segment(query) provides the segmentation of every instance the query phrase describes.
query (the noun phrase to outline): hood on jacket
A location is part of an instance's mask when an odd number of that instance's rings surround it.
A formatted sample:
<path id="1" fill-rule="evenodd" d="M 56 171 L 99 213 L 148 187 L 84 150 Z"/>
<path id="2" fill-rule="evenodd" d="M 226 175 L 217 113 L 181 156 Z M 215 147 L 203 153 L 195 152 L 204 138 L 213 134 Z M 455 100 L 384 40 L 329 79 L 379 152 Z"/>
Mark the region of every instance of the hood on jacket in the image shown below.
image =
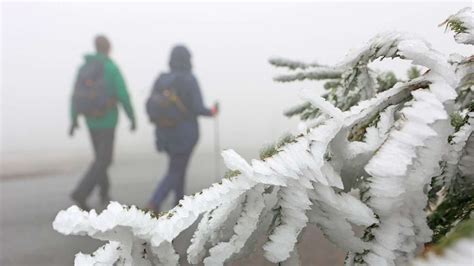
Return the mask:
<path id="1" fill-rule="evenodd" d="M 172 72 L 173 71 L 190 71 L 192 67 L 191 62 L 191 54 L 189 50 L 183 45 L 176 45 L 172 50 L 170 57 L 169 66 Z"/>

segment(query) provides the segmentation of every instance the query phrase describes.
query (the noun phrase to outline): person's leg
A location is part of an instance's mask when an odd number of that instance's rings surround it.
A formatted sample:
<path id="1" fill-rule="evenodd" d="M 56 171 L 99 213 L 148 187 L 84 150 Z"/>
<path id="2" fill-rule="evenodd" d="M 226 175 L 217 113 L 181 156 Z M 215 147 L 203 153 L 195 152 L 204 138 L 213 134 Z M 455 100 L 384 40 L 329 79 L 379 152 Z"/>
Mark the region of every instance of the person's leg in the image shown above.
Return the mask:
<path id="1" fill-rule="evenodd" d="M 99 133 L 95 130 L 89 130 L 90 136 L 91 141 L 94 152 L 94 160 L 88 170 L 83 177 L 71 195 L 72 199 L 83 209 L 89 209 L 85 203 L 87 198 L 97 182 L 96 177 L 99 168 L 98 161 L 97 150 L 98 152 L 98 135 Z"/>
<path id="2" fill-rule="evenodd" d="M 187 153 L 175 155 L 176 157 L 175 161 L 175 165 L 173 166 L 176 173 L 176 178 L 174 183 L 175 199 L 175 205 L 178 205 L 179 202 L 184 196 L 185 178 L 186 172 L 191 155 L 191 151 L 190 153 Z"/>
<path id="3" fill-rule="evenodd" d="M 110 129 L 103 129 L 99 138 L 100 142 L 97 150 L 98 164 L 97 183 L 100 189 L 100 196 L 103 203 L 108 203 L 110 199 L 109 194 L 109 184 L 108 169 L 111 164 L 113 156 L 115 130 L 115 128 Z"/>
<path id="4" fill-rule="evenodd" d="M 164 200 L 171 190 L 175 190 L 175 200 L 176 206 L 184 196 L 185 176 L 186 172 L 189 161 L 190 160 L 191 152 L 187 153 L 173 154 L 168 154 L 169 160 L 168 170 L 165 176 L 156 190 L 152 198 L 151 204 L 155 209 L 159 209 L 161 202 Z"/>
<path id="5" fill-rule="evenodd" d="M 151 207 L 156 210 L 159 210 L 160 206 L 162 202 L 166 197 L 172 189 L 174 189 L 177 176 L 176 169 L 177 162 L 179 161 L 175 154 L 171 154 L 167 153 L 169 159 L 168 166 L 168 170 L 155 191 L 150 202 Z"/>
<path id="6" fill-rule="evenodd" d="M 98 183 L 100 190 L 99 192 L 100 198 L 103 204 L 107 204 L 109 203 L 111 199 L 109 193 L 110 189 L 110 185 L 109 180 L 108 171 L 106 171 L 98 175 L 102 178 L 99 178 Z"/>

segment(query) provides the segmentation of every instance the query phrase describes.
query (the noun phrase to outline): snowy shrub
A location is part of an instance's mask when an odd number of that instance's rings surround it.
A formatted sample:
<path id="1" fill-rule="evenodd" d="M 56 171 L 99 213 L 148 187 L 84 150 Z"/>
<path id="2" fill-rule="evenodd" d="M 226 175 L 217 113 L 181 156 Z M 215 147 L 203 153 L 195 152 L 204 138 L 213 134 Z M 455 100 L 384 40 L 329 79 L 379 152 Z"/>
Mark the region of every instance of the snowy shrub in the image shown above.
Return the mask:
<path id="1" fill-rule="evenodd" d="M 474 58 L 457 55 L 447 57 L 433 49 L 429 43 L 407 34 L 392 32 L 376 36 L 364 47 L 333 67 L 315 63 L 307 64 L 278 58 L 270 60 L 271 64 L 288 69 L 290 73 L 276 77 L 276 81 L 287 82 L 302 80 L 325 80 L 326 93 L 321 96 L 308 89 L 301 92 L 304 102 L 285 113 L 290 116 L 299 115 L 305 126 L 294 135 L 285 136 L 278 142 L 262 150 L 260 158 L 248 162 L 233 150 L 225 150 L 222 154 L 229 171 L 222 181 L 192 196 L 186 196 L 174 209 L 159 215 L 113 202 L 101 213 L 81 211 L 76 205 L 59 212 L 53 224 L 54 229 L 63 234 L 83 235 L 109 242 L 91 255 L 78 254 L 74 262 L 78 265 L 177 265 L 179 258 L 173 247 L 173 239 L 196 222 L 197 227 L 187 249 L 187 259 L 191 264 L 218 265 L 252 251 L 259 236 L 266 235 L 268 240 L 261 246 L 268 261 L 297 266 L 299 257 L 296 244 L 308 223 L 316 224 L 329 240 L 348 253 L 345 263 L 349 265 L 408 265 L 431 239 L 434 229 L 436 237 L 441 237 L 460 221 L 471 219 L 474 171 L 473 102 Z M 444 24 L 455 33 L 455 41 L 465 44 L 473 44 L 472 10 L 467 8 L 448 18 Z M 397 57 L 421 68 L 411 68 L 408 80 L 399 79 L 389 72 L 380 73 L 370 67 L 372 61 Z M 472 239 L 461 242 L 446 254 L 464 254 L 472 245 Z M 450 212 L 452 219 L 444 221 L 440 212 Z M 461 204 L 446 203 L 447 198 L 459 203 L 461 197 Z M 354 227 L 365 228 L 359 235 Z M 414 265 L 425 265 L 417 260 Z"/>

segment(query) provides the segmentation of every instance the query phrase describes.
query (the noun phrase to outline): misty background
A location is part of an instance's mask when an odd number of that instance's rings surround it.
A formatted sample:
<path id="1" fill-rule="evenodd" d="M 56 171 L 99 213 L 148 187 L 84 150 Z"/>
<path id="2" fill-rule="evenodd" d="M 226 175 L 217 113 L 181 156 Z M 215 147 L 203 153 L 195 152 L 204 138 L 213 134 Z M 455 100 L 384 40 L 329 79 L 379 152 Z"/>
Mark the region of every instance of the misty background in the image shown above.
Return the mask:
<path id="1" fill-rule="evenodd" d="M 187 44 L 193 55 L 194 72 L 199 81 L 207 106 L 218 100 L 222 104 L 219 120 L 221 148 L 232 148 L 250 157 L 256 157 L 261 146 L 296 128 L 297 119 L 287 119 L 282 112 L 300 101 L 298 91 L 302 88 L 322 89 L 322 83 L 308 82 L 281 84 L 272 81 L 272 77 L 283 72 L 270 66 L 266 61 L 273 56 L 330 64 L 338 63 L 349 50 L 362 46 L 377 33 L 390 30 L 411 32 L 429 41 L 435 48 L 444 53 L 468 53 L 468 48 L 454 43 L 452 36 L 437 26 L 449 15 L 471 3 L 457 2 L 346 3 L 342 2 L 326 3 L 183 3 L 62 3 L 56 2 L 34 3 L 2 2 L 1 61 L 2 80 L 1 87 L 1 151 L 3 176 L 34 175 L 46 169 L 67 168 L 78 162 L 89 163 L 91 155 L 88 134 L 84 121 L 80 121 L 80 129 L 74 138 L 69 138 L 67 132 L 69 125 L 69 101 L 75 76 L 84 54 L 93 52 L 93 39 L 96 34 L 105 34 L 112 42 L 112 57 L 124 75 L 137 117 L 138 131 L 130 134 L 127 118 L 121 112 L 115 147 L 115 158 L 156 156 L 152 126 L 146 118 L 144 104 L 154 81 L 159 73 L 167 70 L 170 49 L 177 43 Z M 201 118 L 201 141 L 197 148 L 196 154 L 211 154 L 214 150 L 214 120 Z M 383 63 L 376 63 L 380 69 L 392 68 L 398 76 L 404 77 L 408 63 L 390 60 Z"/>
<path id="2" fill-rule="evenodd" d="M 267 62 L 270 57 L 276 56 L 324 64 L 336 64 L 351 50 L 362 46 L 377 33 L 394 30 L 413 33 L 430 42 L 434 48 L 445 54 L 456 53 L 471 54 L 472 48 L 454 43 L 452 34 L 437 26 L 448 17 L 472 2 L 410 2 L 376 3 L 372 2 L 260 3 L 186 3 L 182 2 L 158 3 L 114 2 L 102 3 L 22 2 L 18 3 L 2 1 L 1 6 L 1 41 L 0 176 L 0 265 L 24 265 L 55 266 L 72 265 L 76 252 L 90 253 L 102 245 L 101 241 L 79 236 L 64 236 L 53 230 L 51 224 L 58 211 L 71 207 L 70 193 L 84 173 L 92 159 L 91 145 L 84 121 L 80 119 L 80 129 L 73 138 L 68 138 L 70 97 L 75 76 L 85 54 L 94 52 L 93 39 L 97 34 L 105 34 L 112 42 L 112 58 L 118 65 L 125 78 L 138 121 L 138 131 L 131 133 L 123 111 L 120 115 L 114 151 L 114 163 L 110 170 L 112 200 L 144 207 L 166 168 L 166 158 L 155 151 L 153 127 L 147 120 L 144 105 L 152 85 L 160 72 L 167 71 L 170 50 L 177 43 L 188 45 L 193 55 L 194 72 L 199 81 L 206 104 L 210 107 L 215 100 L 221 102 L 221 112 L 218 118 L 220 132 L 221 148 L 233 148 L 247 159 L 258 157 L 258 152 L 264 145 L 297 128 L 298 120 L 284 117 L 283 111 L 300 102 L 298 91 L 304 87 L 322 91 L 322 82 L 275 83 L 271 79 L 286 70 L 272 68 Z M 201 140 L 195 151 L 187 174 L 186 194 L 191 194 L 220 179 L 215 173 L 214 140 L 215 119 L 201 118 Z M 304 265 L 342 265 L 345 254 L 327 241 L 316 226 L 310 224 L 299 244 L 299 252 Z M 379 70 L 393 70 L 399 78 L 405 78 L 409 63 L 397 59 L 373 63 Z M 260 250 L 233 265 L 273 265 L 264 261 Z M 176 244 L 181 255 L 193 232 L 188 230 Z M 101 207 L 97 196 L 92 196 L 88 203 L 99 211 Z M 172 208 L 171 197 L 165 207 Z"/>

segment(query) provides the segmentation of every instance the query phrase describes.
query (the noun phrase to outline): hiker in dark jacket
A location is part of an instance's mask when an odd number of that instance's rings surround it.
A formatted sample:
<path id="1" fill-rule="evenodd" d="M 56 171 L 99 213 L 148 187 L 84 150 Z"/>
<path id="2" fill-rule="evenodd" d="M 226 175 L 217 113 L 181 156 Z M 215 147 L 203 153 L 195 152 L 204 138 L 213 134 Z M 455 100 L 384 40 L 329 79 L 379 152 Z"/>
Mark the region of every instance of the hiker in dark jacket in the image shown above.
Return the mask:
<path id="1" fill-rule="evenodd" d="M 118 120 L 118 111 L 117 102 L 122 106 L 131 124 L 131 132 L 136 129 L 135 117 L 133 109 L 124 80 L 118 68 L 109 56 L 110 48 L 110 43 L 106 37 L 98 35 L 95 39 L 96 54 L 86 55 L 84 64 L 80 68 L 76 80 L 74 91 L 71 103 L 71 120 L 70 135 L 73 135 L 78 126 L 78 118 L 80 114 L 84 115 L 89 132 L 94 152 L 94 160 L 89 169 L 85 174 L 71 195 L 76 204 L 83 209 L 89 209 L 85 201 L 96 185 L 100 188 L 100 195 L 102 203 L 105 204 L 110 201 L 109 188 L 108 169 L 112 161 L 115 130 Z M 85 98 L 83 92 L 88 84 L 95 82 L 99 84 L 93 94 L 99 94 L 106 98 L 106 101 L 111 103 L 104 107 L 97 104 L 98 96 L 91 98 Z M 91 65 L 98 65 L 96 75 L 94 76 L 94 69 L 90 70 Z M 91 75 L 98 79 L 95 81 L 87 80 L 87 75 Z M 106 94 L 100 94 L 100 88 Z"/>
<path id="2" fill-rule="evenodd" d="M 199 133 L 198 116 L 214 116 L 218 114 L 217 105 L 209 109 L 204 106 L 200 88 L 196 79 L 192 72 L 191 55 L 188 49 L 183 46 L 179 45 L 174 47 L 171 54 L 169 63 L 170 71 L 159 76 L 153 87 L 150 99 L 164 89 L 168 87 L 173 88 L 173 92 L 176 96 L 174 101 L 179 114 L 173 120 L 171 124 L 161 124 L 160 121 L 153 121 L 152 115 L 150 115 L 153 111 L 148 110 L 151 119 L 155 124 L 156 147 L 158 151 L 167 153 L 169 160 L 168 169 L 164 177 L 155 191 L 149 203 L 149 208 L 158 211 L 162 202 L 171 190 L 175 191 L 176 205 L 184 195 L 185 174 L 190 158 L 192 152 L 199 138 Z"/>

